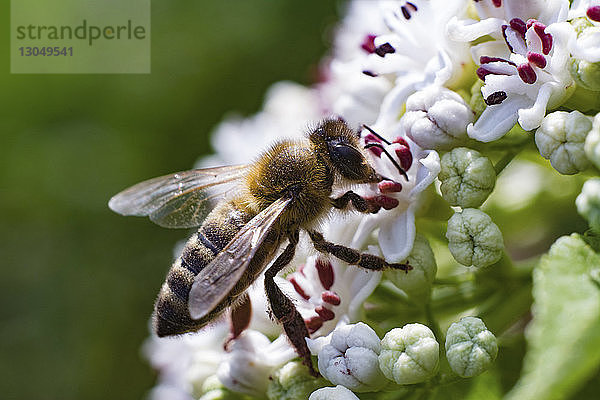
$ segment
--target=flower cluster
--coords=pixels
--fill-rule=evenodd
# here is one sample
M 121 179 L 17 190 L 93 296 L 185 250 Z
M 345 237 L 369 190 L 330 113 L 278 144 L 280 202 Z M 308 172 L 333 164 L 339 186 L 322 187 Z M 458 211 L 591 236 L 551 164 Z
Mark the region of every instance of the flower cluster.
M 223 319 L 201 332 L 173 339 L 150 338 L 144 350 L 159 374 L 159 383 L 152 392 L 152 399 L 188 398 L 357 399 L 361 392 L 397 391 L 413 397 L 428 398 L 432 387 L 450 385 L 461 378 L 473 378 L 490 369 L 489 381 L 502 379 L 493 363 L 499 350 L 495 336 L 480 318 L 464 315 L 480 315 L 497 334 L 516 339 L 530 315 L 532 281 L 528 272 L 562 229 L 585 230 L 574 211 L 575 195 L 577 209 L 589 224 L 588 245 L 598 250 L 600 226 L 600 179 L 584 179 L 600 170 L 600 2 L 593 0 L 412 0 L 354 1 L 349 1 L 346 14 L 336 30 L 331 53 L 322 66 L 324 79 L 310 88 L 288 82 L 277 83 L 268 91 L 262 111 L 249 118 L 229 117 L 214 130 L 212 139 L 216 154 L 199 160 L 198 167 L 249 162 L 273 140 L 301 135 L 311 122 L 336 115 L 357 131 L 367 160 L 384 179 L 376 184 L 359 185 L 351 190 L 378 208 L 376 214 L 334 213 L 319 227 L 327 241 L 381 257 L 389 263 L 408 263 L 410 270 L 369 271 L 316 252 L 304 236 L 289 269 L 275 278 L 276 284 L 292 299 L 310 334 L 307 344 L 316 361 L 320 377 L 311 376 L 280 329 L 270 319 L 261 279 L 249 290 L 254 312 L 249 328 L 224 348 L 228 327 Z M 528 386 L 528 374 L 524 374 L 516 388 Z M 550 222 L 564 214 L 564 224 Z

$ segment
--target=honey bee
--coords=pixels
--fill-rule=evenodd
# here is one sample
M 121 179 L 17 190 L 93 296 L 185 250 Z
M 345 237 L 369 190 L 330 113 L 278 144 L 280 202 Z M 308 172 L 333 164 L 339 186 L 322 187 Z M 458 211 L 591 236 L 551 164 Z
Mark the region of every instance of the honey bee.
M 170 336 L 198 330 L 230 308 L 233 322 L 232 337 L 237 336 L 249 323 L 249 300 L 246 290 L 264 270 L 264 285 L 272 316 L 278 321 L 304 364 L 316 375 L 305 340 L 309 335 L 305 322 L 293 303 L 275 283 L 274 278 L 293 259 L 300 229 L 306 231 L 317 251 L 334 256 L 347 263 L 372 270 L 394 268 L 406 271 L 411 269 L 410 264 L 388 263 L 382 258 L 329 242 L 314 228 L 333 209 L 348 210 L 350 204 L 360 213 L 377 213 L 383 204 L 377 200 L 364 198 L 350 190 L 335 199 L 332 195 L 335 185 L 378 183 L 387 178 L 378 174 L 368 163 L 358 135 L 340 119 L 325 119 L 301 140 L 284 140 L 274 144 L 260 155 L 253 164 L 191 170 L 148 180 L 135 185 L 114 196 L 108 204 L 111 209 L 122 215 L 146 216 L 159 225 L 171 228 L 199 227 L 186 243 L 181 255 L 174 262 L 159 293 L 155 306 L 153 325 L 158 336 Z M 235 183 L 238 189 L 220 201 L 211 212 L 209 201 L 218 196 L 207 189 L 226 183 Z M 287 245 L 278 257 L 266 268 L 286 240 Z M 395 162 L 403 176 L 405 171 Z

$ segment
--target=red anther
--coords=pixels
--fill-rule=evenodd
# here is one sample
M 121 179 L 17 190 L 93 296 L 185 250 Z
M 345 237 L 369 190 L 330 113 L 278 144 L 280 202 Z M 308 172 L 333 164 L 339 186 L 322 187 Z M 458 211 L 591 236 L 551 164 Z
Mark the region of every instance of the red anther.
M 374 53 L 376 48 L 375 43 L 374 45 L 374 40 L 376 37 L 376 35 L 368 34 L 370 35 L 366 35 L 361 45 L 361 48 L 368 53 Z
M 532 52 L 528 52 L 527 57 L 528 61 L 532 64 L 540 68 L 544 68 L 547 64 L 547 62 L 543 54 Z
M 293 286 L 296 291 L 300 296 L 306 300 L 307 300 L 311 297 L 309 296 L 308 296 L 300 285 L 295 278 L 293 276 L 289 278 L 288 279 Z
M 341 300 L 338 294 L 333 291 L 326 291 L 322 293 L 321 297 L 324 302 L 331 304 L 335 306 L 339 305 L 341 302 Z
M 493 62 L 500 62 L 507 63 L 510 65 L 516 66 L 517 65 L 513 62 L 509 60 L 503 58 L 497 57 L 481 56 L 480 59 L 480 64 L 485 64 Z
M 327 321 L 332 320 L 335 318 L 335 313 L 331 310 L 322 306 L 319 306 L 315 308 L 315 312 L 321 317 L 323 321 Z
M 516 31 L 521 35 L 523 39 L 525 38 L 525 34 L 527 30 L 527 26 L 525 22 L 522 19 L 518 18 L 513 18 L 509 23 L 511 28 L 512 28 Z
M 378 188 L 380 193 L 394 193 L 401 192 L 402 188 L 401 184 L 397 182 L 386 180 L 387 181 L 383 181 L 378 184 Z
M 407 147 L 409 147 L 409 145 L 404 138 L 400 137 L 396 137 L 392 142 L 393 143 L 397 143 Z
M 367 70 L 363 70 L 362 73 L 368 76 L 372 77 L 376 77 L 379 75 L 371 71 Z
M 323 319 L 319 316 L 314 316 L 304 321 L 306 326 L 308 330 L 311 334 L 318 330 L 323 324 Z
M 399 205 L 399 201 L 397 199 L 383 195 L 377 195 L 379 196 L 375 196 L 374 200 L 376 204 L 380 206 L 386 210 L 390 210 L 398 206 Z
M 551 34 L 545 33 L 546 26 L 543 24 L 538 22 L 534 22 L 533 27 L 535 32 L 539 37 L 542 43 L 542 50 L 543 54 L 548 55 L 552 47 L 553 42 L 553 38 Z
M 594 21 L 600 22 L 600 6 L 592 6 L 587 9 L 586 14 L 588 17 L 590 19 Z
M 485 104 L 489 106 L 494 105 L 501 104 L 507 97 L 507 96 L 506 92 L 502 91 L 498 91 L 491 94 L 486 98 L 484 100 Z
M 395 48 L 389 43 L 387 42 L 375 48 L 374 52 L 381 57 L 384 57 L 386 54 L 391 53 L 395 53 Z
M 528 30 L 531 26 L 534 26 L 532 25 L 538 21 L 535 19 L 528 19 L 526 25 Z
M 520 77 L 525 83 L 532 84 L 537 80 L 537 76 L 533 68 L 530 64 L 523 64 L 517 67 L 517 69 Z
M 500 8 L 502 5 L 502 0 L 492 0 L 493 5 L 497 8 Z
M 476 71 L 476 74 L 480 80 L 485 81 L 485 77 L 490 74 L 492 74 L 492 72 L 487 69 L 483 67 L 479 67 Z
M 409 170 L 411 166 L 413 161 L 413 157 L 411 152 L 408 146 L 395 150 L 396 155 L 398 158 L 400 162 L 401 167 L 405 170 L 403 171 L 407 171 Z
M 381 140 L 373 134 L 369 133 L 370 134 L 365 135 L 364 139 L 365 141 L 365 143 L 375 142 L 377 143 L 381 143 Z
M 334 282 L 334 271 L 331 262 L 324 260 L 320 258 L 317 258 L 316 267 L 320 281 L 323 287 L 327 290 L 331 288 Z

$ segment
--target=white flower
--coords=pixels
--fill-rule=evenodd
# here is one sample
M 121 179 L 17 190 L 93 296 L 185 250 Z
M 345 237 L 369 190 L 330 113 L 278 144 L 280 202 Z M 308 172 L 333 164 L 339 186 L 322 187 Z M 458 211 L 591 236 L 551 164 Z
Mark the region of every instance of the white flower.
M 380 349 L 380 340 L 375 332 L 368 325 L 359 322 L 355 325 L 345 325 L 334 330 L 329 344 L 324 346 L 318 353 L 318 362 L 319 372 L 327 379 L 335 384 L 339 384 L 358 392 L 377 390 L 386 385 L 386 380 L 379 368 L 378 357 Z
M 235 392 L 239 392 L 261 397 L 265 395 L 269 381 L 269 377 L 276 369 L 295 357 L 296 354 L 285 337 L 281 336 L 272 342 L 260 332 L 248 329 L 243 332 L 230 346 L 227 353 L 217 369 L 217 376 L 224 386 Z
M 568 71 L 569 55 L 568 44 L 573 29 L 566 23 L 568 4 L 566 0 L 524 2 L 515 0 L 508 0 L 501 2 L 482 1 L 475 4 L 482 21 L 463 20 L 453 19 L 449 26 L 450 35 L 455 39 L 469 41 L 488 35 L 496 39 L 478 44 L 472 48 L 473 58 L 480 66 L 476 73 L 485 83 L 481 90 L 487 107 L 474 125 L 468 126 L 468 136 L 486 142 L 500 138 L 518 122 L 524 130 L 531 130 L 537 128 L 545 115 L 546 109 L 555 107 L 567 98 L 570 93 L 568 89 L 573 86 L 573 81 Z
M 198 168 L 212 166 L 242 164 L 251 162 L 268 145 L 276 140 L 284 138 L 299 138 L 304 134 L 310 123 L 322 119 L 325 115 L 321 107 L 317 91 L 292 82 L 281 81 L 272 85 L 266 93 L 262 111 L 249 118 L 244 118 L 237 116 L 230 116 L 218 125 L 211 135 L 213 148 L 217 151 L 215 155 L 202 158 L 197 164 Z
M 402 120 L 388 129 L 380 129 L 374 126 L 372 130 L 377 133 L 378 137 L 366 129 L 362 133 L 362 141 L 369 146 L 369 160 L 379 174 L 390 179 L 381 182 L 377 185 L 365 190 L 364 196 L 380 199 L 383 207 L 378 213 L 362 217 L 360 224 L 354 235 L 352 242 L 360 245 L 372 231 L 379 226 L 378 243 L 385 259 L 391 264 L 405 260 L 409 255 L 413 245 L 416 231 L 415 226 L 415 211 L 419 203 L 420 195 L 435 179 L 440 170 L 440 161 L 438 153 L 433 150 L 423 150 L 408 138 L 402 136 Z M 405 171 L 406 177 L 399 171 L 398 166 Z M 394 138 L 389 140 L 385 138 Z
M 569 42 L 569 48 L 574 58 L 580 59 L 592 63 L 600 62 L 600 0 L 574 0 L 569 11 L 569 21 L 578 18 L 585 18 L 591 26 L 583 29 L 583 32 L 571 36 Z
M 337 385 L 336 387 L 328 387 L 322 388 L 317 390 L 311 394 L 308 400 L 360 400 L 352 391 L 341 385 Z
M 214 374 L 224 355 L 223 343 L 228 333 L 228 328 L 226 322 L 220 321 L 196 333 L 169 338 L 159 338 L 154 335 L 147 339 L 143 347 L 143 352 L 159 375 L 159 383 L 157 387 L 152 393 L 152 400 L 158 400 L 175 398 L 175 393 L 183 397 L 187 396 L 191 398 L 192 394 L 198 394 L 205 379 Z
M 461 143 L 466 137 L 466 131 L 467 125 L 473 122 L 474 113 L 461 97 L 453 91 L 440 86 L 431 86 L 411 95 L 406 102 L 406 113 L 402 116 L 403 125 L 407 136 L 420 146 L 427 149 L 447 149 Z

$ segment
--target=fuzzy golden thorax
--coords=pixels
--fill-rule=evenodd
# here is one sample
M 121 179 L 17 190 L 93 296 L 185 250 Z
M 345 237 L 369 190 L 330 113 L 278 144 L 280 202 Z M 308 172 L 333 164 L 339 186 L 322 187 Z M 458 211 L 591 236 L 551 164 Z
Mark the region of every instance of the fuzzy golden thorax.
M 329 167 L 320 155 L 312 149 L 307 139 L 295 141 L 287 140 L 276 143 L 260 156 L 252 166 L 246 179 L 246 187 L 250 193 L 249 208 L 257 212 L 264 209 L 279 198 L 292 196 L 294 200 L 280 218 L 280 226 L 290 229 L 307 226 L 331 209 L 330 197 L 334 180 Z

